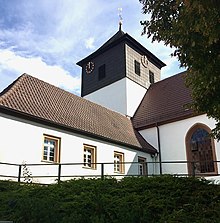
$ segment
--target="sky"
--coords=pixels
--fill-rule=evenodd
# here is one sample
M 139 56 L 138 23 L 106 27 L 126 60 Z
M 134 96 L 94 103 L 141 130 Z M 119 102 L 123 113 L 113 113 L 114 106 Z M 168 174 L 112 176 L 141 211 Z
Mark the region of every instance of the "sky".
M 162 79 L 178 73 L 182 71 L 179 67 L 179 63 L 176 58 L 170 56 L 174 49 L 172 49 L 162 43 L 153 42 L 145 35 L 141 35 L 142 29 L 140 21 L 149 18 L 149 15 L 142 14 L 142 4 L 137 0 L 36 0 L 0 0 L 0 92 L 21 75 L 26 73 L 66 90 L 75 94 L 80 95 L 81 81 L 81 68 L 75 64 L 96 50 L 118 31 L 119 15 L 118 9 L 122 8 L 122 15 L 123 21 L 122 30 L 130 35 L 165 63 L 167 66 L 162 68 L 161 77 Z

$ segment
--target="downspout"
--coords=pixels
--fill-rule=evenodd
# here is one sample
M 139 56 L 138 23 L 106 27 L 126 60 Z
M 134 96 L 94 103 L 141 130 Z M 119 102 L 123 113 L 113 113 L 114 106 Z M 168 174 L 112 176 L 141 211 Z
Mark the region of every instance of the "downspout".
M 160 132 L 159 128 L 158 123 L 154 123 L 156 124 L 157 132 L 157 137 L 158 145 L 159 159 L 159 168 L 160 172 L 159 170 L 161 176 L 162 174 L 162 165 L 161 152 L 160 137 Z

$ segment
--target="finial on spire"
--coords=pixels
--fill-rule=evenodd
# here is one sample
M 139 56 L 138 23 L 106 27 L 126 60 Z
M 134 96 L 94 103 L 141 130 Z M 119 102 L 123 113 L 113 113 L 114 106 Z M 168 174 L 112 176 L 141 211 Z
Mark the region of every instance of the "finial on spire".
M 122 14 L 122 8 L 118 8 L 119 24 L 119 31 L 121 31 L 122 27 L 122 19 L 123 21 Z

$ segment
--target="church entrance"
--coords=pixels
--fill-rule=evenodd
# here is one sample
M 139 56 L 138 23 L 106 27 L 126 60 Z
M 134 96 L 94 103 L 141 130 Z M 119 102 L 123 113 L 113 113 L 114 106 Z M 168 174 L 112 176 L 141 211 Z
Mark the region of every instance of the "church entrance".
M 188 166 L 188 172 L 191 176 L 193 174 L 200 175 L 213 175 L 217 174 L 217 167 L 216 158 L 215 152 L 214 141 L 210 136 L 211 129 L 210 129 L 206 126 L 202 124 L 197 124 L 191 128 L 188 132 L 186 137 L 186 141 L 187 159 L 189 161 Z

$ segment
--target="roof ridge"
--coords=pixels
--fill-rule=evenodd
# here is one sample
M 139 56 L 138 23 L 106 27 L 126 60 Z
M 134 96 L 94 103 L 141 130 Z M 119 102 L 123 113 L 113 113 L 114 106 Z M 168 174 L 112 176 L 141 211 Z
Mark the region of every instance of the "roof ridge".
M 126 34 L 126 33 L 121 30 L 118 31 L 111 37 L 103 44 L 96 50 L 98 50 L 106 48 L 107 46 L 118 39 L 119 39 Z
M 82 61 L 86 60 L 91 57 L 93 57 L 93 55 L 102 52 L 100 51 L 105 51 L 109 46 L 113 44 L 117 41 L 121 39 L 125 36 L 128 35 L 128 34 L 121 30 L 118 31 L 106 41 L 92 53 L 88 56 L 81 60 L 76 63 L 77 65 L 82 66 Z
M 147 55 L 149 60 L 150 60 L 157 66 L 161 68 L 164 66 L 166 66 L 167 65 L 145 47 L 130 35 L 128 33 L 124 32 L 121 30 L 120 30 L 118 31 L 100 47 L 88 56 L 81 60 L 76 63 L 78 65 L 82 67 L 85 62 L 93 58 L 112 47 L 124 41 L 124 42 L 128 42 L 132 44 L 134 48 L 136 48 L 142 52 L 142 53 Z
M 4 91 L 0 92 L 0 102 L 4 100 L 6 98 L 12 93 L 19 87 L 23 80 L 24 79 L 29 76 L 31 76 L 26 73 L 24 73 L 21 75 L 14 81 L 4 89 L 2 90 Z

